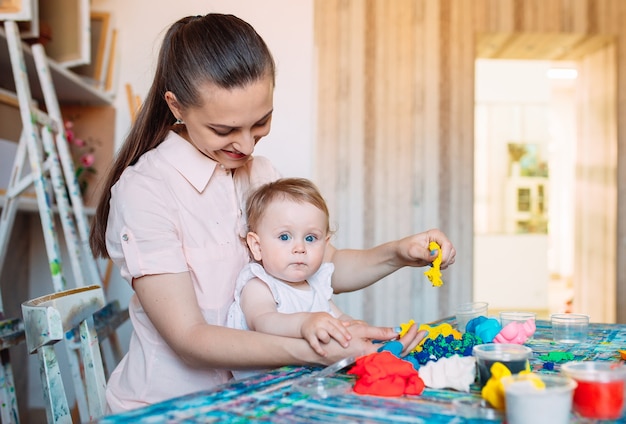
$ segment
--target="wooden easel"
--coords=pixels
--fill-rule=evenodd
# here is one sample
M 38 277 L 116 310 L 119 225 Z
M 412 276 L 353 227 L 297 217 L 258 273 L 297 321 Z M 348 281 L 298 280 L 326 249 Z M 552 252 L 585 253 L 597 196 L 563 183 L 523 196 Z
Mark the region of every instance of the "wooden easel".
M 0 217 L 0 272 L 5 261 L 9 239 L 17 210 L 19 196 L 30 187 L 34 187 L 43 230 L 44 240 L 55 293 L 67 289 L 53 211 L 56 206 L 61 223 L 75 283 L 77 287 L 95 284 L 102 285 L 102 280 L 94 257 L 88 244 L 89 230 L 79 186 L 75 176 L 73 161 L 68 146 L 59 105 L 51 78 L 45 53 L 41 45 L 31 46 L 47 112 L 43 112 L 33 104 L 20 36 L 16 23 L 12 21 L 5 21 L 5 28 L 23 128 L 6 195 L 6 201 Z M 120 311 L 116 301 L 106 306 L 102 326 L 104 334 L 99 334 L 101 340 L 109 338 L 117 362 L 122 358 L 115 330 L 128 316 L 128 310 Z M 70 348 L 68 354 L 72 376 L 76 387 L 82 387 L 81 365 L 75 351 Z M 16 399 L 9 399 L 10 410 L 5 411 L 6 401 L 2 397 L 2 422 L 15 422 L 17 407 Z M 85 392 L 76 392 L 78 410 L 82 419 L 87 420 Z M 4 368 L 4 377 L 12 377 L 9 360 Z M 12 380 L 3 387 L 5 393 L 11 390 Z M 30 165 L 30 172 L 24 173 L 27 157 Z M 0 294 L 0 315 L 4 311 Z

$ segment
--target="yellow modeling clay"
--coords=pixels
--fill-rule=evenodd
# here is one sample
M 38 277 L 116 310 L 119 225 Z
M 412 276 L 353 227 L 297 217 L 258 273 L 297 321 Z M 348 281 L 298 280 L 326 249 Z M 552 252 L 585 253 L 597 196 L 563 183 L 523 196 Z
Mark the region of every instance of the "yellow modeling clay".
M 502 380 L 503 377 L 511 375 L 510 369 L 500 362 L 494 362 L 490 369 L 491 376 L 481 391 L 482 397 L 494 408 L 500 410 L 505 410 L 505 389 Z M 518 373 L 523 378 L 529 381 L 536 389 L 544 389 L 545 385 L 540 378 L 532 374 L 527 365 L 526 369 Z
M 433 262 L 431 268 L 424 272 L 424 275 L 426 275 L 432 284 L 433 287 L 439 287 L 444 284 L 441 278 L 442 274 L 440 268 L 442 257 L 441 247 L 435 242 L 430 242 L 429 247 L 430 251 L 437 250 L 438 252 L 437 258 Z
M 541 378 L 535 374 L 531 372 L 527 371 L 521 371 L 519 374 L 518 380 L 527 381 L 531 383 L 534 388 L 541 390 L 541 389 L 545 389 L 545 384 Z
M 428 334 L 413 350 L 413 352 L 420 352 L 422 349 L 421 345 L 423 345 L 426 339 L 430 339 L 435 340 L 440 334 L 444 337 L 451 335 L 453 336 L 455 340 L 462 340 L 462 334 L 457 330 L 453 328 L 449 323 L 443 323 L 435 326 L 431 326 L 427 324 L 423 324 L 419 325 L 419 331 L 426 330 Z M 398 337 L 402 337 L 415 322 L 412 318 L 408 323 L 401 323 L 400 326 L 401 330 Z
M 434 339 L 438 337 L 436 336 L 442 335 L 445 337 L 452 335 L 456 340 L 460 340 L 462 338 L 462 334 L 460 332 L 453 328 L 451 324 L 447 323 L 443 323 L 435 326 L 431 326 L 427 324 L 420 324 L 418 330 L 420 331 L 425 330 L 429 333 L 426 338 Z M 409 322 L 400 324 L 401 331 L 399 333 L 400 337 L 404 336 L 410 327 L 416 323 L 412 318 Z
M 494 408 L 500 410 L 504 410 L 505 406 L 505 397 L 504 388 L 501 381 L 502 377 L 509 376 L 511 375 L 510 370 L 503 364 L 499 362 L 494 362 L 490 369 L 491 376 L 481 391 L 482 397 Z

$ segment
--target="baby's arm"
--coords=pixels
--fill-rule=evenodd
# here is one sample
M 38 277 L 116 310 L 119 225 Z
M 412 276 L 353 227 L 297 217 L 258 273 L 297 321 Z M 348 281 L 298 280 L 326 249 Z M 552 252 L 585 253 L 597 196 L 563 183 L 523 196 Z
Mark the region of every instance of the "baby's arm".
M 275 301 L 270 290 L 265 283 L 257 279 L 251 279 L 242 290 L 240 303 L 248 326 L 251 330 L 277 335 L 298 338 L 304 338 L 319 355 L 326 356 L 326 352 L 322 347 L 320 342 L 325 344 L 334 339 L 346 348 L 351 337 L 345 325 L 338 319 L 325 312 L 318 312 L 282 313 L 278 312 Z

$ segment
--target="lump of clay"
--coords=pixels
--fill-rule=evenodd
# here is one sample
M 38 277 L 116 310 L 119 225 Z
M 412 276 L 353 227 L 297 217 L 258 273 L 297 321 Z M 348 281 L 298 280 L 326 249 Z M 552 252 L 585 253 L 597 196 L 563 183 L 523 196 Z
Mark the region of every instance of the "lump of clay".
M 470 386 L 474 381 L 475 377 L 475 358 L 471 356 L 464 356 L 454 355 L 449 357 L 440 359 L 436 361 L 431 361 L 419 368 L 419 374 L 426 387 L 440 389 L 447 388 L 465 392 L 469 392 Z
M 493 340 L 494 343 L 501 343 L 524 344 L 535 332 L 536 328 L 534 320 L 530 319 L 524 322 L 520 321 L 515 321 L 511 322 L 502 328 L 502 330 L 497 334 Z

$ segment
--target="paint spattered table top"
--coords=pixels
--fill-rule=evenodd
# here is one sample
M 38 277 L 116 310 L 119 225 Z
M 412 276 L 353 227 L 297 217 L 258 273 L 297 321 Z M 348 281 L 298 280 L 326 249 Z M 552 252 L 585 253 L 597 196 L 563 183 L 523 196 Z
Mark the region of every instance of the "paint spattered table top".
M 473 385 L 469 393 L 446 390 L 426 389 L 422 395 L 392 398 L 358 395 L 349 389 L 324 398 L 306 393 L 297 388 L 299 381 L 318 369 L 306 367 L 284 367 L 249 379 L 224 385 L 213 390 L 200 392 L 166 401 L 127 413 L 103 417 L 98 423 L 119 423 L 124 422 L 143 423 L 162 422 L 182 423 L 239 423 L 263 422 L 280 423 L 328 423 L 332 422 L 349 423 L 487 423 L 502 422 L 502 415 L 491 409 L 482 406 L 478 388 Z M 561 363 L 544 361 L 549 352 L 570 352 L 576 360 L 593 360 L 620 361 L 619 349 L 626 349 L 626 325 L 591 323 L 587 342 L 573 345 L 553 343 L 550 321 L 537 320 L 537 333 L 527 345 L 533 349 L 531 364 L 533 371 L 543 373 L 559 373 Z M 343 372 L 334 377 L 350 382 L 352 378 Z M 454 320 L 450 318 L 433 323 L 449 322 L 454 324 Z M 573 424 L 580 421 L 572 415 Z M 618 422 L 626 422 L 626 416 Z

